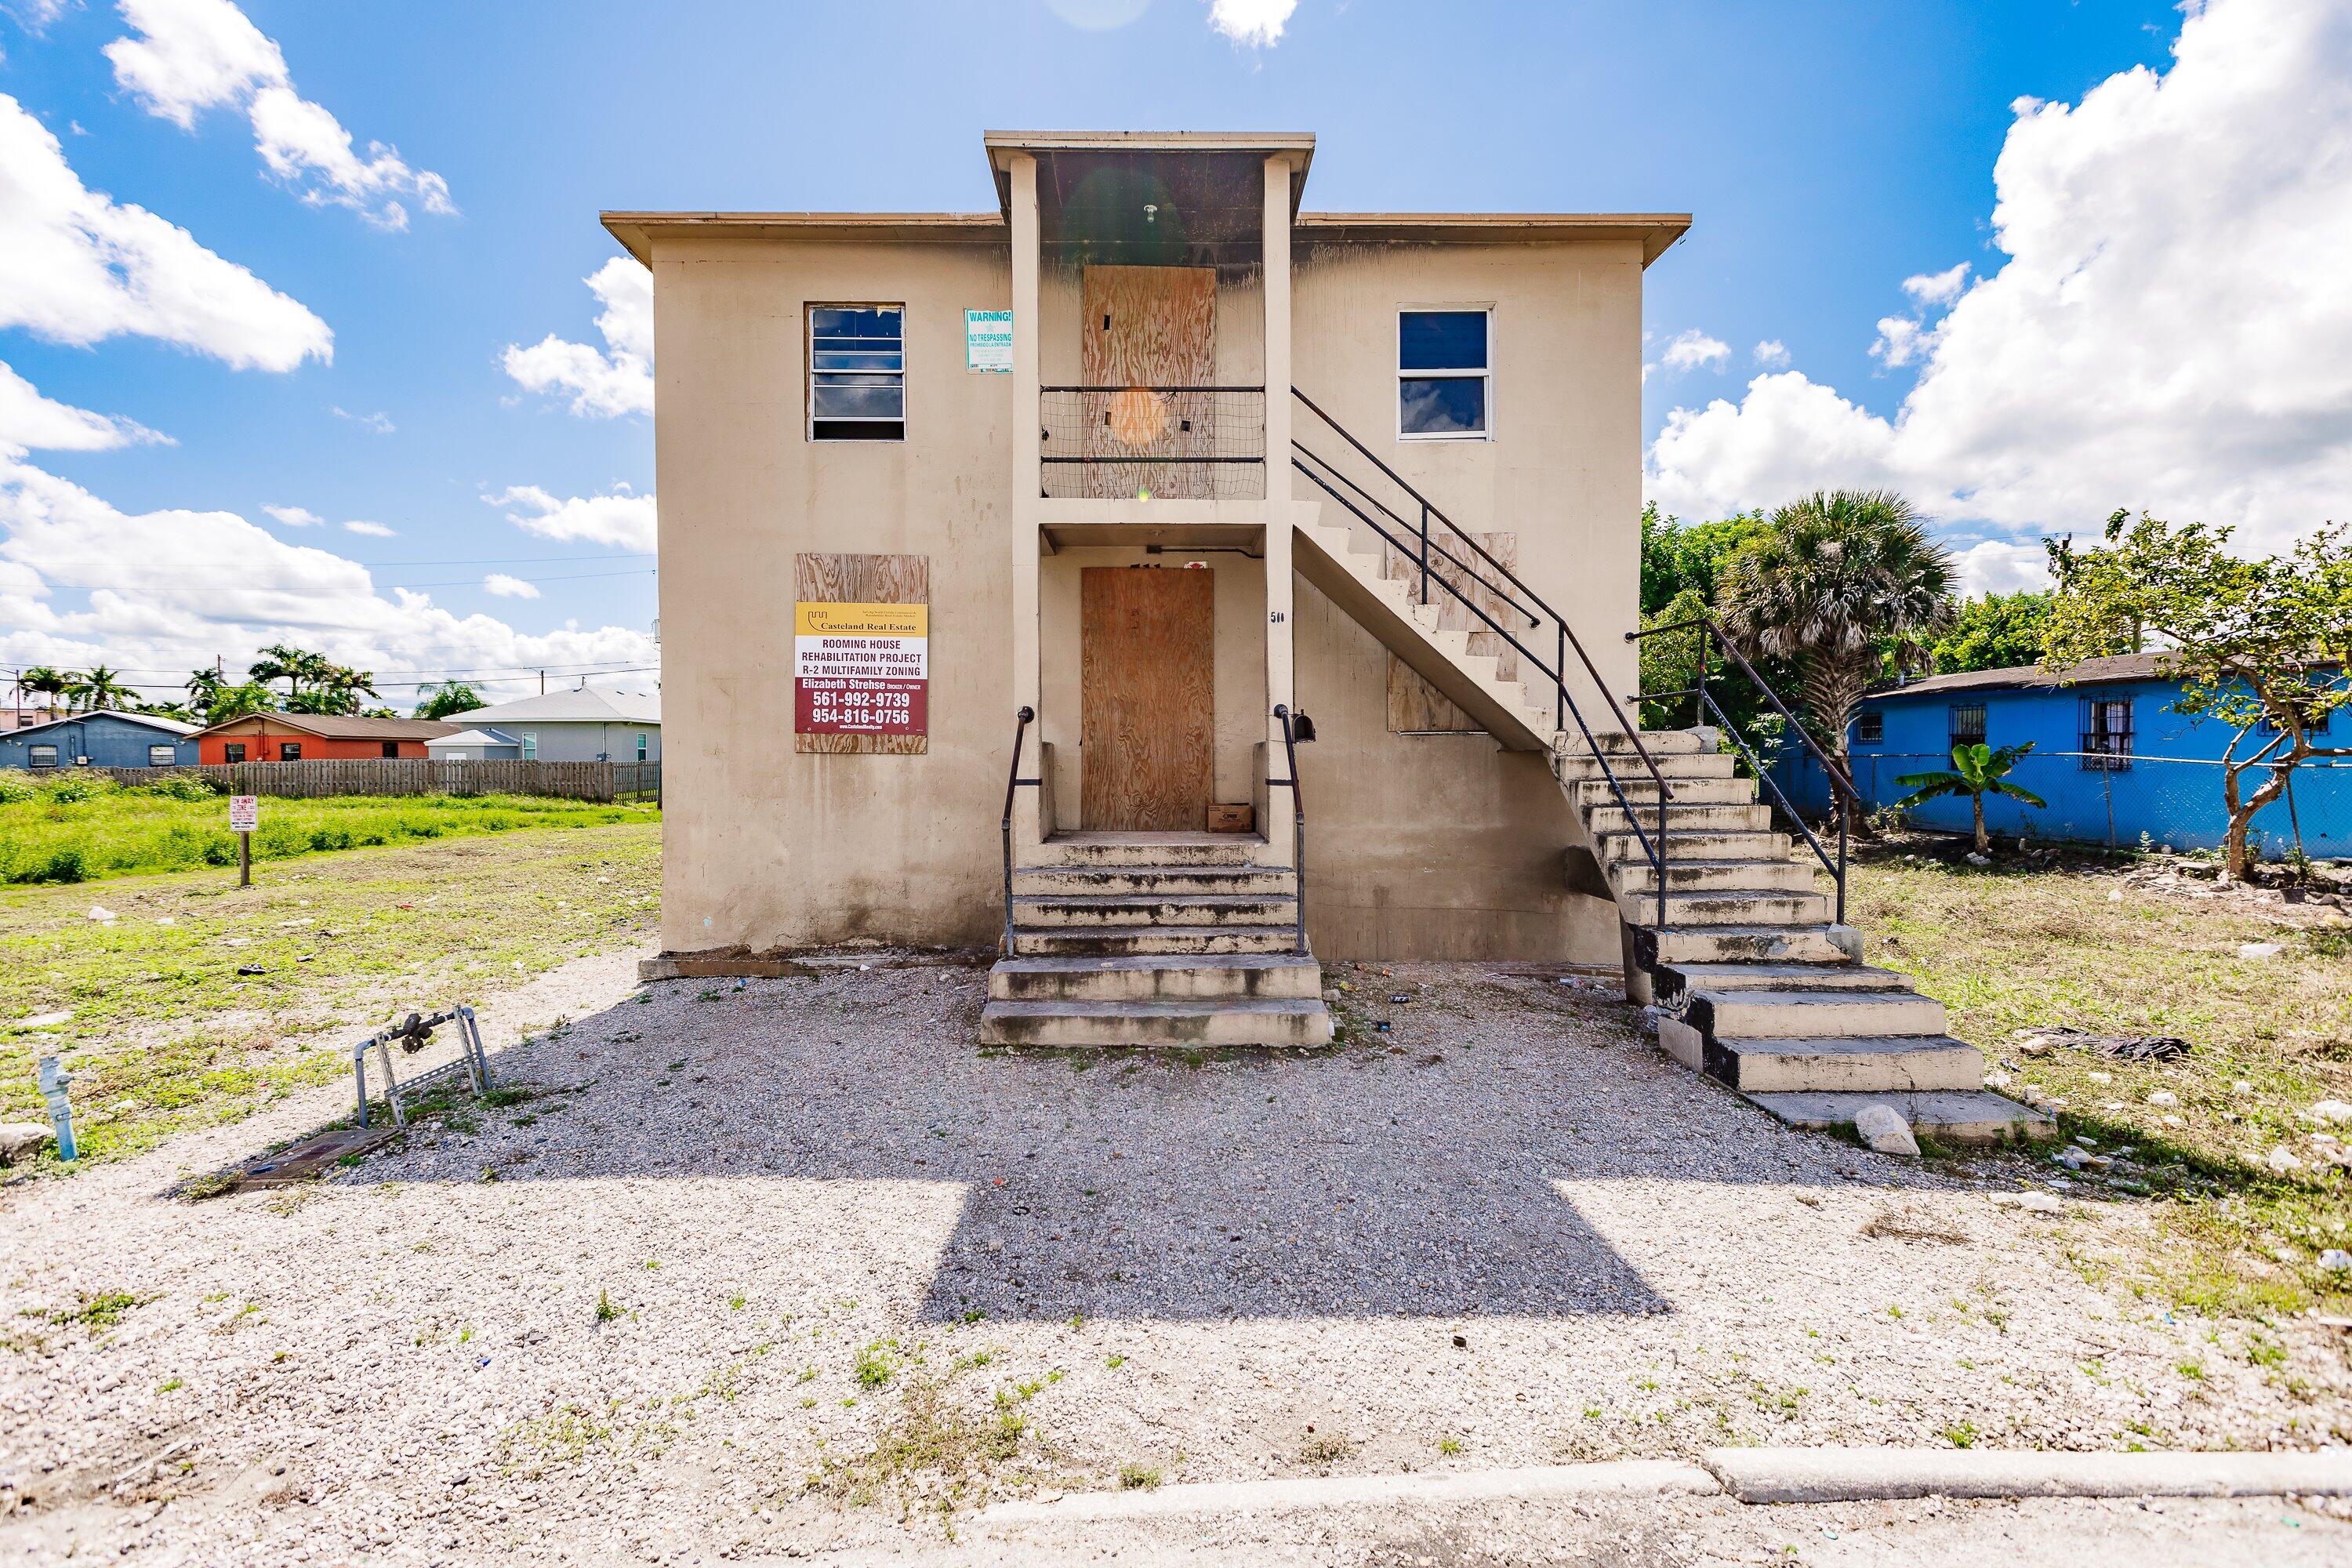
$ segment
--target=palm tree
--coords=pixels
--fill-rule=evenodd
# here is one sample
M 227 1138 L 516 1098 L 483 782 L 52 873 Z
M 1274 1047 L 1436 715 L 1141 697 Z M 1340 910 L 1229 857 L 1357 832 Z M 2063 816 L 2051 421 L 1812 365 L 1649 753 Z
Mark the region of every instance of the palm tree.
M 192 671 L 184 687 L 189 697 L 188 706 L 199 712 L 207 710 L 226 684 L 223 675 L 215 668 L 201 668 Z
M 279 678 L 289 681 L 286 707 L 290 710 L 301 710 L 298 705 L 306 685 L 316 687 L 325 683 L 336 668 L 321 654 L 282 644 L 262 647 L 248 672 L 253 680 L 265 684 Z
M 2032 742 L 1993 750 L 1982 742 L 1954 747 L 1952 770 L 1903 775 L 1895 779 L 1896 785 L 1915 791 L 1897 804 L 1906 809 L 1945 795 L 1968 795 L 1972 803 L 1975 847 L 1979 855 L 1989 855 L 1990 847 L 1982 803 L 1988 792 L 2017 799 L 2037 808 L 2047 807 L 2043 798 L 2005 779 L 2019 760 L 2034 749 Z
M 1819 729 L 1818 738 L 1848 777 L 1848 733 L 1854 712 L 1870 681 L 1889 659 L 1901 670 L 1919 667 L 1927 658 L 1921 637 L 1946 624 L 1952 613 L 1953 570 L 1948 556 L 1927 533 L 1909 503 L 1895 492 L 1838 490 L 1818 493 L 1780 507 L 1772 515 L 1770 531 L 1737 550 L 1724 568 L 1717 610 L 1727 632 L 1750 658 L 1762 655 L 1788 659 L 1797 667 L 1804 704 Z M 1847 799 L 1850 823 L 1857 803 Z
M 22 671 L 17 683 L 21 689 L 47 699 L 43 706 L 52 710 L 57 708 L 60 696 L 73 684 L 74 677 L 68 672 L 44 665 L 28 668 Z
M 119 680 L 118 673 L 100 664 L 75 679 L 69 689 L 86 710 L 93 710 L 102 708 L 118 708 L 136 699 L 136 693 Z

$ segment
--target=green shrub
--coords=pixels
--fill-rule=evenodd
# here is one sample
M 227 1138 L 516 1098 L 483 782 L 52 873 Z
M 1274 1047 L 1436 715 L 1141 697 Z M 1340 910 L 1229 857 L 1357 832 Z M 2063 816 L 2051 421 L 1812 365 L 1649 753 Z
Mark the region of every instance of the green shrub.
M 32 880 L 57 883 L 79 883 L 89 879 L 88 857 L 79 847 L 68 847 L 53 852 Z
M 101 776 L 74 775 L 62 778 L 48 787 L 47 792 L 52 803 L 59 805 L 78 804 L 92 800 L 114 791 L 116 786 Z
M 27 782 L 0 776 L 0 805 L 20 804 L 34 799 L 37 793 Z
M 218 797 L 222 793 L 202 775 L 178 774 L 142 786 L 139 792 L 159 798 L 184 801 L 208 801 Z

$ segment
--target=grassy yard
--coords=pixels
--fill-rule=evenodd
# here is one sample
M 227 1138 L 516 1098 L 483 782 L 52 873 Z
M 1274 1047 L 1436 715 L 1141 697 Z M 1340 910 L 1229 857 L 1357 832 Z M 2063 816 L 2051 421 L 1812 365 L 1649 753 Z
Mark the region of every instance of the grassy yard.
M 346 1070 L 350 1016 L 383 1017 L 456 998 L 478 1001 L 573 958 L 636 942 L 654 931 L 658 913 L 659 829 L 634 812 L 632 823 L 438 841 L 273 862 L 240 890 L 233 868 L 124 879 L 96 886 L 0 889 L 0 1120 L 45 1120 L 36 1085 L 37 1058 L 63 1050 L 75 1075 L 76 1131 L 85 1156 L 102 1159 L 143 1151 L 181 1128 L 235 1120 L 270 1099 Z M 65 1024 L 33 1030 L 22 1020 L 69 1009 Z
M 153 786 L 122 787 L 102 778 L 69 775 L 33 783 L 0 774 L 0 884 L 74 883 L 133 875 L 236 865 L 237 843 L 226 825 L 227 801 L 195 779 L 182 779 Z M 482 796 L 264 798 L 251 851 L 256 861 L 276 861 L 320 853 L 541 827 L 579 827 L 647 820 L 646 808 L 537 797 Z
M 1951 1009 L 1953 1033 L 1979 1047 L 2011 1094 L 2056 1105 L 2065 1136 L 2085 1135 L 2115 1165 L 2074 1177 L 2092 1192 L 2153 1206 L 2158 1244 L 2137 1257 L 2081 1256 L 2085 1272 L 2119 1271 L 2127 1285 L 2202 1311 L 2264 1314 L 2352 1304 L 2352 1275 L 2320 1268 L 2322 1251 L 2352 1247 L 2352 1172 L 2324 1163 L 2331 1145 L 2311 1134 L 2332 1131 L 2352 1141 L 2352 1125 L 2325 1126 L 2307 1113 L 2319 1100 L 2352 1100 L 2352 927 L 2279 906 L 2126 882 L 2132 860 L 2092 856 L 2029 867 L 1969 868 L 1944 840 L 1910 839 L 1867 851 L 1853 873 L 1852 921 L 1868 935 L 1870 961 L 1908 972 Z M 2061 1024 L 2107 1035 L 2177 1036 L 2193 1048 L 2170 1061 L 2137 1063 L 2063 1047 L 2029 1054 L 2019 1032 Z M 2241 944 L 2276 942 L 2284 950 L 2267 960 L 2240 957 Z M 2298 1163 L 2282 1171 L 2270 1163 L 2281 1148 Z

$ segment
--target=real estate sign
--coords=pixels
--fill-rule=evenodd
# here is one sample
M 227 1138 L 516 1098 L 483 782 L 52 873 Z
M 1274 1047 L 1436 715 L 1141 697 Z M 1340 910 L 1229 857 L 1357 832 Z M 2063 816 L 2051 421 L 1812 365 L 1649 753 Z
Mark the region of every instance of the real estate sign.
M 919 752 L 927 749 L 929 666 L 928 558 L 919 556 L 803 554 L 796 557 L 793 689 L 795 749 L 803 752 Z

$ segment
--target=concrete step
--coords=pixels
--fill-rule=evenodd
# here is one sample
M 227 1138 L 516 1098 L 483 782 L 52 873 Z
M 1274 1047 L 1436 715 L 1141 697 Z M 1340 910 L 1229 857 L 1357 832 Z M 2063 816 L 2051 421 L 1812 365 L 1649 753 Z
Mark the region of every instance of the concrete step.
M 1762 963 L 1836 965 L 1851 963 L 1851 957 L 1825 923 L 1807 926 L 1747 925 L 1672 925 L 1654 933 L 1658 965 L 1711 963 Z
M 1296 898 L 1273 895 L 1200 894 L 1066 894 L 1015 895 L 1012 901 L 1015 928 L 1066 927 L 1244 926 L 1294 926 L 1297 919 Z
M 1812 867 L 1784 858 L 1777 860 L 1720 858 L 1685 858 L 1683 843 L 1670 839 L 1666 847 L 1666 884 L 1670 892 L 1690 890 L 1811 891 L 1813 884 Z M 1645 859 L 1613 862 L 1608 868 L 1614 887 L 1622 896 L 1652 894 L 1658 886 L 1657 868 Z
M 1089 832 L 1053 835 L 1038 847 L 1035 858 L 1040 863 L 1084 867 L 1156 865 L 1245 867 L 1267 848 L 1265 839 L 1255 835 L 1179 832 Z
M 1015 929 L 1013 952 L 1016 957 L 1067 957 L 1276 954 L 1293 952 L 1297 940 L 1295 926 L 1080 926 Z
M 1912 978 L 1898 972 L 1859 963 L 1695 963 L 1663 965 L 1656 975 L 1662 997 L 1678 995 L 1685 991 L 1738 992 L 1849 990 L 1879 993 L 1905 992 L 1913 989 Z
M 1691 991 L 1684 1019 L 1708 1037 L 1832 1038 L 1943 1035 L 1949 1025 L 1943 1003 L 1909 990 L 1878 992 L 1842 989 L 1707 990 Z
M 1878 1102 L 1892 1106 L 1912 1124 L 1915 1133 L 1951 1143 L 1992 1143 L 2048 1139 L 2058 1133 L 2054 1121 L 2047 1115 L 1987 1090 L 1969 1092 L 1858 1093 L 1822 1092 L 1753 1093 L 1748 1097 L 1760 1108 L 1790 1125 L 1817 1129 L 1850 1128 L 1862 1107 Z
M 1748 1093 L 1978 1090 L 1982 1088 L 1982 1058 L 1974 1047 L 1947 1036 L 1840 1037 L 1828 1038 L 1715 1037 L 1705 1037 L 1703 1059 L 1706 1075 Z
M 1717 805 L 1677 803 L 1664 808 L 1669 836 L 1691 832 L 1762 832 L 1770 828 L 1771 808 L 1759 804 Z M 1613 803 L 1595 806 L 1577 800 L 1591 832 L 1597 836 L 1631 833 L 1632 815 Z M 1636 805 L 1635 811 L 1645 833 L 1654 831 L 1660 812 L 1655 805 Z
M 1686 754 L 1715 752 L 1715 746 L 1706 738 L 1692 731 L 1641 731 L 1640 738 L 1643 745 L 1654 757 L 1662 758 L 1669 754 Z M 1609 752 L 1633 754 L 1633 738 L 1620 731 L 1597 731 L 1594 738 L 1599 750 Z M 1585 750 L 1580 732 L 1572 746 L 1571 751 Z
M 1245 1046 L 1316 1047 L 1329 1043 L 1331 1018 L 1321 1000 L 1283 999 L 1237 1001 L 1217 1000 L 1127 1002 L 991 1002 L 984 1006 L 980 1028 L 982 1043 L 1049 1047 L 1123 1046 L 1155 1047 Z
M 1673 805 L 1748 805 L 1756 799 L 1757 784 L 1753 779 L 1727 777 L 1669 781 Z M 1591 810 L 1617 805 L 1618 796 L 1607 780 L 1586 780 L 1563 784 L 1581 809 Z M 1658 798 L 1657 783 L 1643 771 L 1638 774 L 1620 770 L 1616 788 L 1637 808 L 1653 805 Z
M 1733 777 L 1737 770 L 1737 759 L 1727 752 L 1658 753 L 1652 753 L 1669 780 Z M 1563 780 L 1584 781 L 1602 777 L 1601 761 L 1590 752 L 1570 752 L 1559 757 L 1558 773 Z M 1608 752 L 1609 764 L 1621 782 L 1635 777 L 1648 778 L 1648 771 L 1638 757 L 1629 752 Z
M 1015 895 L 1063 896 L 1097 894 L 1174 894 L 1290 895 L 1297 889 L 1296 872 L 1289 868 L 1230 865 L 1138 864 L 1098 866 L 1016 866 L 1013 878 Z
M 1719 890 L 1679 892 L 1669 889 L 1665 894 L 1663 923 L 1656 894 L 1620 893 L 1618 903 L 1633 923 L 1669 926 L 1804 926 L 1827 924 L 1832 911 L 1829 897 L 1816 892 Z
M 1670 818 L 1669 862 L 1685 858 L 1741 860 L 1769 862 L 1789 860 L 1793 855 L 1791 837 L 1784 833 L 1686 829 L 1678 816 Z M 1605 864 L 1625 861 L 1644 862 L 1647 857 L 1641 841 L 1628 829 L 1599 834 L 1599 858 Z M 1816 864 L 1808 854 L 1805 865 Z
M 990 972 L 989 996 L 1003 1001 L 1125 1002 L 1130 1001 L 1318 999 L 1321 992 L 1321 966 L 1313 957 L 1285 953 L 1174 955 L 1150 953 L 1124 956 L 1024 957 L 1000 960 Z

